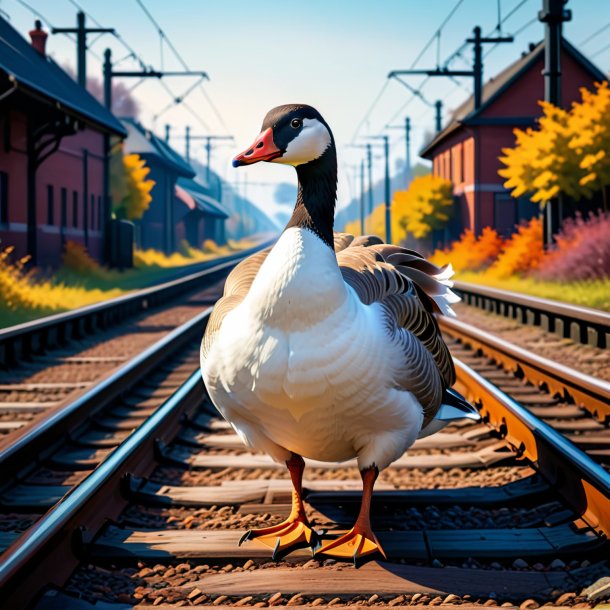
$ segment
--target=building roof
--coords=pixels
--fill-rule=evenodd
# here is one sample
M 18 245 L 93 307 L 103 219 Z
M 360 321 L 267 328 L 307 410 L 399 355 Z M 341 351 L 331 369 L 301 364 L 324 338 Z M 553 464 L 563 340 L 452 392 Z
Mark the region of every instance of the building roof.
M 65 112 L 95 126 L 122 136 L 127 135 L 119 120 L 101 104 L 85 89 L 79 85 L 61 68 L 50 58 L 39 53 L 4 19 L 0 16 L 0 71 L 6 72 L 10 79 L 23 91 L 43 98 Z
M 229 213 L 225 210 L 221 203 L 212 196 L 208 188 L 195 180 L 183 178 L 179 178 L 176 187 L 176 194 L 189 208 L 194 209 L 193 204 L 195 204 L 204 214 L 218 218 L 227 219 L 230 217 Z
M 171 171 L 183 177 L 191 178 L 195 176 L 195 172 L 182 156 L 181 156 L 162 139 L 158 137 L 152 132 L 143 127 L 139 122 L 132 118 L 123 118 L 122 122 L 127 131 L 128 135 L 124 145 L 124 149 L 126 153 L 134 153 L 154 156 Z
M 499 97 L 503 94 L 535 63 L 544 56 L 544 43 L 541 42 L 483 85 L 481 108 L 474 110 L 474 96 L 471 96 L 454 111 L 448 124 L 427 143 L 420 152 L 420 156 L 425 157 L 442 141 L 448 136 L 477 117 Z M 606 79 L 606 75 L 564 38 L 562 42 L 563 49 L 597 80 L 602 81 Z

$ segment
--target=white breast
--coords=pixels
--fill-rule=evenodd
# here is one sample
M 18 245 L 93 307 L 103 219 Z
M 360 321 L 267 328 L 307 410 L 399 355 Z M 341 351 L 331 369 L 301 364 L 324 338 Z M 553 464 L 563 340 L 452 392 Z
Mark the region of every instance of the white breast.
M 393 363 L 400 359 L 399 350 L 387 337 L 379 305 L 365 306 L 343 280 L 333 252 L 309 231 L 295 228 L 285 232 L 261 268 L 246 299 L 226 316 L 202 370 L 211 399 L 223 414 L 250 444 L 280 459 L 286 459 L 285 449 L 319 460 L 343 460 L 358 456 L 362 467 L 375 463 L 381 468 L 400 455 L 414 440 L 421 426 L 421 408 L 410 393 L 395 390 Z

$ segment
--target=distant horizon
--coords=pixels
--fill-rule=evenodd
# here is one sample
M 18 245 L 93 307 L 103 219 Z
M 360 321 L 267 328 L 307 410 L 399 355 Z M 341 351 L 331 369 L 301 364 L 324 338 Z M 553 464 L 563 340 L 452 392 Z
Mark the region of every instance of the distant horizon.
M 426 134 L 433 132 L 434 110 L 396 81 L 386 81 L 389 70 L 409 68 L 444 19 L 457 7 L 441 35 L 439 47 L 434 40 L 416 64 L 417 68 L 435 67 L 437 56 L 442 64 L 478 24 L 485 34 L 492 33 L 498 21 L 496 2 L 482 4 L 473 0 L 437 0 L 433 6 L 423 6 L 416 0 L 388 0 L 372 5 L 363 1 L 336 0 L 331 3 L 313 0 L 304 5 L 293 2 L 280 3 L 264 0 L 254 3 L 239 0 L 231 4 L 231 11 L 219 0 L 204 2 L 178 0 L 170 5 L 160 0 L 148 0 L 144 4 L 167 35 L 161 51 L 158 32 L 135 1 L 127 3 L 110 0 L 103 5 L 93 0 L 59 0 L 52 6 L 43 0 L 28 0 L 27 4 L 41 14 L 45 27 L 75 27 L 78 4 L 103 27 L 114 27 L 133 50 L 155 69 L 182 70 L 167 41 L 173 45 L 191 70 L 207 70 L 211 79 L 187 94 L 181 104 L 173 105 L 171 96 L 156 79 L 122 79 L 142 109 L 138 120 L 162 138 L 166 122 L 172 125 L 171 134 L 184 134 L 187 124 L 195 136 L 209 133 L 235 136 L 235 145 L 217 147 L 212 159 L 212 169 L 242 192 L 247 178 L 247 197 L 272 218 L 287 206 L 278 206 L 273 199 L 274 188 L 281 183 L 296 184 L 296 175 L 287 168 L 263 164 L 235 170 L 229 166 L 232 156 L 250 144 L 257 134 L 264 116 L 271 107 L 296 100 L 314 105 L 328 121 L 337 141 L 340 175 L 337 207 L 338 211 L 359 193 L 357 173 L 364 150 L 349 147 L 359 126 L 361 135 L 381 133 L 387 122 L 401 126 L 407 113 L 412 119 L 412 163 L 425 162 L 417 156 Z M 503 34 L 515 33 L 514 44 L 487 45 L 484 52 L 485 82 L 520 56 L 530 43 L 543 40 L 543 25 L 536 20 L 542 0 L 502 0 Z M 610 1 L 602 7 L 599 0 L 571 0 L 568 4 L 574 19 L 564 25 L 564 36 L 605 73 L 610 62 L 610 48 L 603 33 L 593 36 L 610 18 Z M 89 37 L 88 75 L 101 79 L 101 57 L 108 46 L 122 71 L 141 69 L 118 39 L 109 34 Z M 444 99 L 444 119 L 471 94 L 471 79 L 450 80 L 430 78 L 422 90 L 426 102 Z M 0 13 L 26 38 L 37 16 L 16 0 L 0 0 Z M 47 51 L 62 67 L 69 66 L 75 73 L 76 43 L 66 35 L 49 35 Z M 182 96 L 197 83 L 194 77 L 170 77 L 163 80 L 174 96 Z M 405 156 L 403 130 L 391 129 L 391 169 Z M 466 47 L 450 66 L 467 70 L 472 60 L 472 48 Z M 382 178 L 383 162 L 379 155 L 374 164 L 374 181 Z M 202 146 L 191 146 L 192 157 L 205 162 Z M 184 155 L 183 139 L 170 138 L 170 145 Z M 409 85 L 417 86 L 425 77 L 409 77 Z M 208 98 L 222 117 L 218 120 Z M 471 18 L 476 7 L 476 22 Z

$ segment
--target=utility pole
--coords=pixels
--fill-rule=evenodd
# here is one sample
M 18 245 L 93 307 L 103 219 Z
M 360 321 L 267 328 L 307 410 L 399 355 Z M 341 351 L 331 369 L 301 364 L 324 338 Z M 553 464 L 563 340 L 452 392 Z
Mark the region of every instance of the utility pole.
M 206 141 L 205 145 L 207 162 L 206 169 L 206 181 L 209 187 L 211 177 L 210 170 L 212 143 L 212 141 L 227 140 L 233 141 L 233 136 L 208 135 L 203 137 Z
M 549 102 L 558 107 L 562 107 L 561 84 L 561 65 L 560 61 L 562 42 L 562 23 L 571 20 L 572 15 L 570 10 L 563 9 L 568 0 L 543 0 L 543 8 L 538 15 L 538 19 L 545 24 L 545 37 L 544 46 L 545 50 L 544 81 L 545 101 Z M 561 198 L 547 202 L 542 213 L 543 217 L 543 240 L 544 248 L 548 249 L 554 242 L 554 236 L 560 228 L 562 213 Z
M 74 33 L 77 37 L 77 83 L 86 89 L 86 67 L 87 35 L 90 33 L 108 33 L 115 34 L 114 28 L 86 28 L 86 17 L 83 11 L 77 12 L 77 24 L 76 28 L 52 28 L 52 33 L 57 34 L 61 33 L 68 34 Z
M 442 108 L 443 104 L 441 100 L 437 100 L 435 103 L 435 129 L 438 134 L 442 128 Z
M 365 235 L 365 163 L 363 158 L 360 164 L 360 219 L 361 235 Z
M 385 212 L 385 221 L 386 243 L 391 244 L 391 190 L 389 164 L 389 136 L 385 135 L 379 135 L 377 136 L 368 136 L 372 139 L 382 140 L 384 148 L 384 165 L 385 169 L 384 184 Z
M 411 180 L 411 124 L 410 117 L 406 116 L 404 126 L 398 125 L 387 125 L 385 129 L 404 129 L 405 135 L 405 144 L 406 148 L 405 153 L 406 153 L 405 160 L 405 174 L 407 187 Z
M 474 81 L 473 87 L 474 95 L 474 108 L 477 109 L 481 106 L 482 100 L 483 67 L 482 56 L 482 45 L 489 43 L 497 44 L 513 42 L 514 38 L 511 36 L 493 37 L 483 37 L 481 34 L 481 29 L 478 25 L 473 31 L 474 37 L 465 41 L 474 45 L 474 58 L 472 70 L 450 70 L 447 68 L 438 66 L 433 69 L 424 69 L 398 70 L 392 71 L 388 74 L 388 78 L 394 78 L 403 84 L 406 84 L 398 77 L 408 75 L 425 75 L 431 77 L 472 77 Z
M 165 127 L 165 142 L 168 143 L 169 143 L 170 137 L 170 132 L 171 128 L 170 124 L 166 124 Z
M 160 71 L 149 69 L 138 71 L 114 71 L 112 64 L 112 51 L 108 48 L 104 51 L 103 74 L 104 105 L 112 113 L 112 79 L 117 77 L 124 78 L 161 78 L 169 76 L 198 76 L 204 79 L 209 78 L 206 72 L 185 70 L 181 71 Z M 104 163 L 103 194 L 104 200 L 103 223 L 104 227 L 111 221 L 111 205 L 110 196 L 109 173 L 110 138 L 108 134 L 104 134 Z M 166 235 L 166 249 L 169 254 L 169 247 L 172 241 L 170 237 Z M 168 219 L 172 217 L 169 214 L 172 210 L 173 202 L 173 198 L 168 208 Z M 110 244 L 107 243 L 107 257 L 110 250 Z M 167 231 L 171 230 L 171 225 L 168 221 Z M 104 229 L 107 236 L 108 231 Z

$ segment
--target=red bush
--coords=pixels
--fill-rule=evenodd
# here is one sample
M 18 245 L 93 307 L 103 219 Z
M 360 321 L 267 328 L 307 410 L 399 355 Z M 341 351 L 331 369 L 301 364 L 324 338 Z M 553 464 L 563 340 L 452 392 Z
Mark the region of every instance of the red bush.
M 557 247 L 546 255 L 536 272 L 536 276 L 543 280 L 558 281 L 569 281 L 590 280 L 610 278 L 610 215 L 601 213 L 591 216 L 586 220 L 579 216 L 575 219 L 569 219 L 565 221 L 561 231 L 556 237 Z

